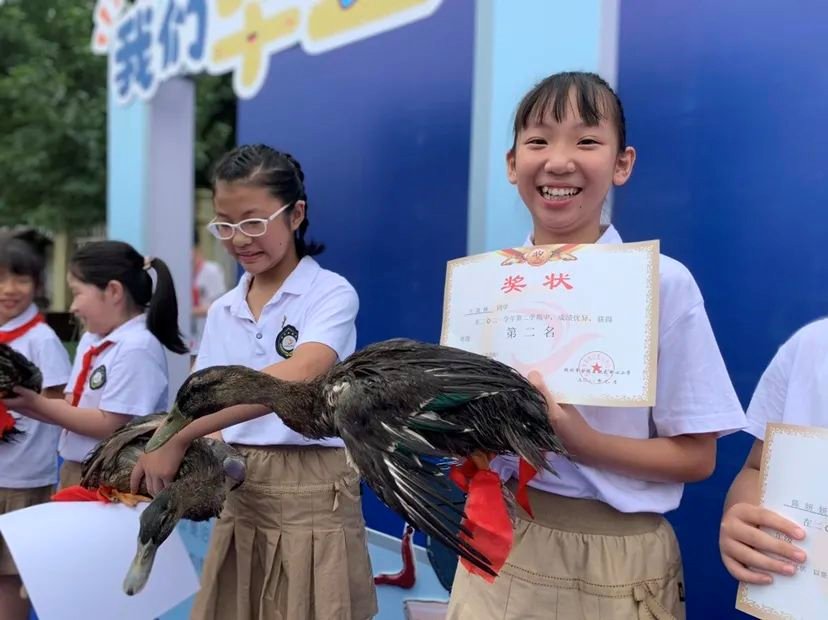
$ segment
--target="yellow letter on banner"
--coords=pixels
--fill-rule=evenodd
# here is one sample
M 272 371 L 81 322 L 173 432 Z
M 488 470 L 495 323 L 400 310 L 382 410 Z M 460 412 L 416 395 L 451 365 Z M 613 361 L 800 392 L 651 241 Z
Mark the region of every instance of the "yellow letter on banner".
M 321 53 L 337 47 L 387 31 L 429 16 L 438 8 L 443 0 L 318 0 L 311 7 L 302 41 L 303 48 L 309 53 Z

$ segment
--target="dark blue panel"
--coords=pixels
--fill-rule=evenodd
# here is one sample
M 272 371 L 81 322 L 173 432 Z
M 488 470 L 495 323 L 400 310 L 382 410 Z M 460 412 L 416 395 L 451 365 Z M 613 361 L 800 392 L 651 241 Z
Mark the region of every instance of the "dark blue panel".
M 298 48 L 271 56 L 269 75 L 260 95 L 239 105 L 239 142 L 265 142 L 294 154 L 305 168 L 309 200 L 310 237 L 326 243 L 329 249 L 318 259 L 324 266 L 345 275 L 357 289 L 361 303 L 358 324 L 359 346 L 391 337 L 404 336 L 438 342 L 446 261 L 466 254 L 466 239 L 473 61 L 474 1 L 450 0 L 427 19 L 318 56 L 310 56 Z M 375 500 L 366 498 L 368 524 L 399 536 L 403 525 L 387 516 Z
M 779 345 L 799 326 L 826 313 L 828 267 L 821 250 L 828 237 L 828 134 L 825 130 L 828 75 L 823 66 L 828 53 L 828 5 L 816 1 L 780 2 L 748 0 L 673 2 L 638 0 L 621 3 L 619 91 L 626 108 L 630 141 L 640 152 L 631 182 L 616 194 L 616 222 L 627 239 L 661 238 L 664 252 L 683 261 L 694 273 L 705 296 L 708 312 L 741 400 L 746 406 L 758 378 Z M 687 571 L 688 617 L 734 618 L 735 582 L 728 577 L 719 560 L 717 536 L 721 507 L 728 485 L 743 460 L 749 441 L 742 434 L 719 442 L 719 468 L 712 480 L 688 488 L 681 509 L 670 517 L 679 533 Z

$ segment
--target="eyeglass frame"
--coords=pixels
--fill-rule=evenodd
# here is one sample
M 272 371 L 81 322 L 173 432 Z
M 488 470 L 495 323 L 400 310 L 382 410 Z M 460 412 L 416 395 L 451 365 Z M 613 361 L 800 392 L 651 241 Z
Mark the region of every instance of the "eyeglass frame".
M 263 236 L 267 233 L 269 223 L 291 206 L 296 201 L 290 201 L 267 218 L 248 218 L 237 223 L 225 222 L 217 222 L 215 216 L 205 227 L 212 236 L 219 240 L 225 241 L 233 239 L 238 232 L 249 238 L 255 238 Z M 263 223 L 264 229 L 260 234 L 250 235 L 242 230 L 241 226 L 249 222 L 254 222 Z M 225 237 L 219 237 L 214 231 L 213 225 L 219 225 L 229 227 L 233 229 L 232 235 Z

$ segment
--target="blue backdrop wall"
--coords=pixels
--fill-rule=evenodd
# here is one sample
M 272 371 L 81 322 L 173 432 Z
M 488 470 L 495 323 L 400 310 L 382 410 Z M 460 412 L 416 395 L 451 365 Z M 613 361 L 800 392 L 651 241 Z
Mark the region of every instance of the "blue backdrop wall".
M 309 237 L 327 243 L 327 251 L 318 258 L 321 264 L 346 276 L 359 292 L 358 346 L 397 335 L 439 342 L 446 260 L 465 255 L 466 243 L 474 29 L 474 1 L 452 0 L 443 4 L 432 17 L 316 57 L 296 48 L 271 56 L 268 78 L 257 98 L 240 102 L 238 134 L 239 143 L 266 142 L 297 157 L 305 170 L 309 202 Z M 403 523 L 369 494 L 365 509 L 368 526 L 400 536 Z
M 692 3 L 636 0 L 620 3 L 619 90 L 626 109 L 630 142 L 639 149 L 637 167 L 629 184 L 616 193 L 615 220 L 628 239 L 661 238 L 662 251 L 686 263 L 700 283 L 714 330 L 743 405 L 747 406 L 757 380 L 780 344 L 798 327 L 826 313 L 828 266 L 822 251 L 828 238 L 828 135 L 825 130 L 828 77 L 823 65 L 828 49 L 828 5 L 813 1 L 773 2 L 700 0 Z M 729 483 L 741 465 L 750 441 L 741 433 L 720 442 L 718 468 L 712 480 L 688 487 L 681 508 L 670 517 L 680 537 L 687 575 L 688 618 L 747 618 L 733 609 L 736 584 L 722 568 L 716 543 L 721 505 Z
M 785 3 L 740 1 L 680 3 L 634 0 L 621 3 L 617 85 L 626 108 L 630 140 L 640 151 L 632 181 L 615 194 L 615 220 L 627 240 L 661 238 L 663 251 L 687 264 L 702 287 L 713 326 L 741 400 L 746 406 L 757 379 L 779 345 L 799 326 L 825 313 L 826 263 L 819 254 L 828 236 L 828 172 L 828 139 L 823 129 L 828 76 L 821 68 L 828 49 L 828 5 L 803 0 Z M 439 337 L 445 261 L 466 253 L 475 8 L 473 0 L 447 0 L 429 19 L 314 57 L 296 48 L 271 56 L 268 79 L 258 97 L 240 103 L 239 142 L 265 141 L 295 154 L 306 169 L 310 203 L 310 236 L 329 244 L 319 262 L 346 275 L 360 293 L 359 345 L 402 334 L 435 342 Z M 722 499 L 749 446 L 749 439 L 739 433 L 720 442 L 719 465 L 713 479 L 688 487 L 682 507 L 672 515 L 685 558 L 689 617 L 740 618 L 734 609 L 735 585 L 721 567 L 716 542 Z M 370 526 L 399 536 L 402 524 L 368 497 L 365 511 Z

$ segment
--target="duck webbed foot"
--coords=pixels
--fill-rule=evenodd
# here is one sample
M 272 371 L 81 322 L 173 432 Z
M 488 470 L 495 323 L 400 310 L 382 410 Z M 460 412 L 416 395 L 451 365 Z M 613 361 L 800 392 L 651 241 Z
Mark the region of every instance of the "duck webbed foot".
M 118 491 L 117 489 L 105 488 L 101 488 L 100 492 L 102 496 L 112 503 L 120 503 L 130 507 L 135 507 L 139 503 L 144 502 L 148 503 L 152 501 L 152 498 L 142 495 Z
M 478 450 L 469 455 L 468 459 L 474 463 L 478 470 L 485 470 L 489 469 L 490 464 L 495 455 L 490 453 L 486 453 L 482 451 Z

